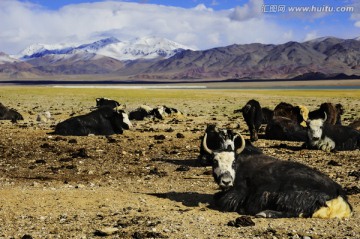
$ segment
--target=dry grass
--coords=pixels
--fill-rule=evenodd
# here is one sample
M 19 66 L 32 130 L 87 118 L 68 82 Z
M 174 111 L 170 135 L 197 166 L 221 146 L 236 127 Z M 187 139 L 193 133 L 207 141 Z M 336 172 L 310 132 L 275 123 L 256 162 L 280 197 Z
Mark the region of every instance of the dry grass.
M 297 105 L 301 104 L 306 106 L 311 110 L 317 108 L 320 102 L 325 102 L 342 103 L 346 109 L 346 113 L 344 117 L 352 119 L 360 116 L 358 109 L 360 108 L 360 94 L 358 90 L 238 90 L 204 89 L 120 89 L 98 88 L 64 88 L 42 87 L 0 87 L 0 101 L 5 105 L 18 109 L 25 113 L 35 107 L 37 111 L 50 110 L 56 108 L 63 108 L 63 102 L 73 102 L 72 106 L 74 111 L 79 111 L 86 110 L 95 104 L 95 98 L 100 97 L 105 97 L 115 99 L 121 103 L 126 104 L 129 110 L 133 109 L 142 104 L 147 104 L 152 106 L 165 104 L 179 109 L 186 113 L 210 113 L 216 110 L 227 114 L 232 113 L 234 109 L 240 109 L 249 99 L 257 99 L 262 106 L 272 108 L 282 101 Z
M 200 167 L 196 162 L 200 140 L 207 123 L 217 123 L 221 127 L 229 127 L 241 132 L 246 138 L 250 137 L 241 115 L 232 113 L 234 109 L 240 108 L 250 99 L 258 99 L 262 105 L 272 108 L 281 101 L 305 105 L 312 110 L 325 101 L 344 104 L 346 111 L 347 124 L 352 118 L 359 117 L 360 96 L 357 91 L 287 91 L 267 90 L 151 90 L 103 89 L 71 89 L 44 87 L 0 87 L 0 102 L 16 109 L 25 116 L 25 121 L 17 124 L 1 121 L 0 154 L 0 238 L 21 238 L 26 234 L 36 238 L 93 238 L 96 230 L 106 227 L 114 227 L 120 230 L 108 238 L 141 238 L 135 235 L 151 235 L 143 238 L 166 236 L 170 238 L 303 238 L 356 238 L 360 233 L 360 202 L 358 193 L 349 197 L 355 211 L 353 218 L 342 220 L 328 220 L 297 218 L 275 219 L 252 218 L 256 226 L 239 228 L 226 226 L 228 222 L 238 217 L 238 213 L 223 213 L 212 207 L 212 196 L 218 189 L 211 176 L 211 168 Z M 46 133 L 53 131 L 53 125 L 73 114 L 87 113 L 97 97 L 109 97 L 127 105 L 128 111 L 144 103 L 151 105 L 163 104 L 177 108 L 187 113 L 186 117 L 175 120 L 133 122 L 135 127 L 121 135 L 112 135 L 111 139 L 100 136 L 78 137 L 50 136 Z M 345 187 L 360 187 L 358 178 L 348 175 L 359 171 L 359 150 L 330 153 L 314 150 L 300 149 L 302 142 L 288 142 L 261 139 L 254 144 L 267 154 L 286 160 L 295 160 L 320 170 Z M 55 120 L 42 125 L 35 121 L 36 113 L 45 110 L 50 110 Z M 76 156 L 83 148 L 88 157 Z M 157 140 L 154 135 L 164 135 L 166 140 Z M 179 171 L 180 166 L 188 167 L 187 171 Z M 176 137 L 179 132 L 185 137 Z M 342 166 L 334 166 L 334 162 Z

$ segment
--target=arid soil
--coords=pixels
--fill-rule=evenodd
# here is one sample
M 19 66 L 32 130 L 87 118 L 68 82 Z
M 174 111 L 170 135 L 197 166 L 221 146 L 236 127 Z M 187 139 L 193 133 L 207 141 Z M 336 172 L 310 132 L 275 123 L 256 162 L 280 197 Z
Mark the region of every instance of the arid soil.
M 360 238 L 360 154 L 359 150 L 326 153 L 321 151 L 301 149 L 302 142 L 274 141 L 262 139 L 254 143 L 266 153 L 284 160 L 298 161 L 322 171 L 344 187 L 349 192 L 349 199 L 355 211 L 351 219 L 306 219 L 302 218 L 278 219 L 247 218 L 248 226 L 239 223 L 236 228 L 233 222 L 242 215 L 217 210 L 213 204 L 212 195 L 219 190 L 211 175 L 211 168 L 200 166 L 196 160 L 199 152 L 200 139 L 208 123 L 217 123 L 219 127 L 231 128 L 249 138 L 247 128 L 241 115 L 232 113 L 251 99 L 257 99 L 262 105 L 272 108 L 282 101 L 294 104 L 302 104 L 313 110 L 322 102 L 343 103 L 346 112 L 342 119 L 344 125 L 359 117 L 360 92 L 296 92 L 221 90 L 173 90 L 63 89 L 6 87 L 0 89 L 0 103 L 17 109 L 26 119 L 15 124 L 7 121 L 0 121 L 0 238 L 95 238 L 99 237 L 116 238 L 272 238 Z M 87 113 L 90 107 L 95 106 L 95 97 L 109 97 L 127 105 L 129 111 L 144 103 L 153 106 L 161 104 L 177 108 L 185 114 L 179 118 L 169 118 L 162 121 L 134 121 L 132 129 L 120 135 L 75 137 L 71 136 L 59 136 L 50 134 L 57 123 L 72 116 Z M 49 122 L 41 123 L 36 121 L 37 113 L 49 110 L 53 117 Z

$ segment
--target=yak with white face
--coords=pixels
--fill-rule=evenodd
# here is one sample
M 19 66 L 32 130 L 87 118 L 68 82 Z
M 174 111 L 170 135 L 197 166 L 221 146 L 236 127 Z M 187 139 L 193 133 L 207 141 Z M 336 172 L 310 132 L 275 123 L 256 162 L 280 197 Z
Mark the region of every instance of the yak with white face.
M 309 142 L 311 146 L 322 150 L 325 151 L 330 151 L 334 149 L 335 147 L 335 142 L 330 138 L 329 138 L 323 134 L 324 123 L 326 123 L 321 119 L 315 119 L 317 120 L 313 120 L 309 121 L 308 126 L 308 136 Z
M 205 166 L 209 166 L 213 165 L 213 155 L 209 151 L 205 150 L 205 145 L 211 152 L 222 151 L 230 151 L 234 152 L 237 145 L 241 145 L 241 139 L 238 134 L 235 133 L 232 129 L 224 128 L 219 128 L 214 124 L 210 124 L 206 128 L 204 136 L 202 138 L 200 146 L 200 153 L 198 157 L 198 160 L 200 164 Z M 246 140 L 245 146 L 243 154 L 261 154 L 262 150 L 256 147 L 252 144 L 250 140 Z
M 316 119 L 307 121 L 308 129 L 307 133 L 308 135 L 307 143 L 310 148 L 320 149 L 324 151 L 343 150 L 354 150 L 360 148 L 360 133 L 352 128 L 347 126 L 337 125 L 333 125 L 327 122 L 326 121 L 327 116 L 325 112 L 325 119 Z
M 339 218 L 346 218 L 352 216 L 352 206 L 349 204 L 345 190 L 338 184 L 322 173 L 312 168 L 294 161 L 282 160 L 263 154 L 244 154 L 245 150 L 245 141 L 240 134 L 241 143 L 240 147 L 237 143 L 235 151 L 217 150 L 210 150 L 206 144 L 206 140 L 203 141 L 204 147 L 212 156 L 213 164 L 213 176 L 217 184 L 220 186 L 221 190 L 214 195 L 214 201 L 217 207 L 223 211 L 228 211 L 268 218 L 293 217 Z
M 212 160 L 213 176 L 218 185 L 224 190 L 228 188 L 233 186 L 235 178 L 235 153 L 234 149 L 225 149 L 226 151 L 223 149 L 220 149 L 220 151 L 210 150 L 207 145 L 207 134 L 205 134 L 203 141 L 203 149 L 207 152 L 212 156 Z M 240 154 L 244 150 L 245 146 L 245 141 L 243 136 L 236 134 L 234 138 L 240 137 L 241 141 L 241 145 L 236 151 L 237 154 Z M 234 139 L 233 143 L 236 140 Z
M 208 125 L 205 131 L 204 137 L 202 139 L 200 147 L 200 153 L 198 157 L 198 161 L 203 165 L 208 165 L 206 166 L 212 165 L 212 161 L 211 154 L 209 154 L 206 150 L 205 151 L 203 146 L 204 144 L 204 138 L 205 138 L 207 147 L 211 150 L 224 150 L 233 151 L 234 149 L 234 142 L 235 136 L 236 134 L 230 129 L 222 129 L 218 128 L 215 124 L 212 124 Z

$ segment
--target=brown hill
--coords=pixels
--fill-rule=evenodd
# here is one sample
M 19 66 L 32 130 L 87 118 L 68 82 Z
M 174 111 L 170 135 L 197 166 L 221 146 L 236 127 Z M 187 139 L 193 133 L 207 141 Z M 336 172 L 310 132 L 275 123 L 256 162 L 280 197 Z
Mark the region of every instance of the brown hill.
M 157 80 L 164 79 L 183 79 L 187 80 L 206 79 L 287 79 L 313 72 L 318 72 L 327 76 L 342 74 L 351 75 L 360 75 L 360 41 L 355 39 L 343 39 L 327 37 L 301 43 L 297 42 L 289 42 L 277 45 L 256 43 L 240 45 L 236 44 L 228 46 L 199 51 L 184 50 L 167 59 L 160 58 L 149 60 L 122 61 L 93 53 L 79 53 L 59 55 L 46 55 L 23 62 L 7 62 L 0 65 L 0 76 L 4 74 L 11 78 L 40 76 L 73 75 L 93 75 L 100 78 L 109 75 L 123 79 L 134 79 L 138 80 L 147 79 Z

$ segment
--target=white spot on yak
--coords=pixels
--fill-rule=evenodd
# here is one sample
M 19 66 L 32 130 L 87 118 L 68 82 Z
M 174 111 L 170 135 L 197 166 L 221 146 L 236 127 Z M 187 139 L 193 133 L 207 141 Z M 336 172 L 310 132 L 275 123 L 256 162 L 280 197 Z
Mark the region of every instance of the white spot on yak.
M 129 127 L 130 129 L 132 126 L 132 124 L 129 119 L 127 114 L 126 113 L 122 113 L 123 119 L 123 123 L 127 124 Z
M 222 144 L 222 149 L 228 149 L 230 147 L 231 150 L 234 150 L 235 149 L 234 140 L 233 138 L 229 138 L 229 136 L 227 130 L 221 130 L 219 131 L 223 134 L 220 134 L 224 141 L 222 142 L 223 146 Z

